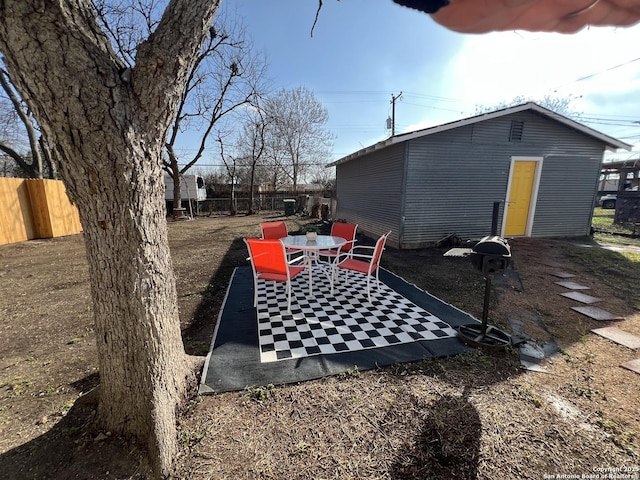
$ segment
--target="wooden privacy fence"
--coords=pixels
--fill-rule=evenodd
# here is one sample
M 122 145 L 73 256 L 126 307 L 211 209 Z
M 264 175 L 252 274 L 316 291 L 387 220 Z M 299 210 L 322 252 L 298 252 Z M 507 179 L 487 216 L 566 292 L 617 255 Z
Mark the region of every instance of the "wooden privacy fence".
M 0 178 L 0 245 L 19 242 L 37 238 L 50 238 L 78 233 L 82 231 L 77 208 L 70 203 L 63 182 L 56 180 L 6 178 Z

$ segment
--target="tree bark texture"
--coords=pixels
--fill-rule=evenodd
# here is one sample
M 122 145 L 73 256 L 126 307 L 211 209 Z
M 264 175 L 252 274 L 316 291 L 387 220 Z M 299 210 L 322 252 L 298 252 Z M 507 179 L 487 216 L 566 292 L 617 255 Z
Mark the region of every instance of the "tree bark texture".
M 0 0 L 0 47 L 14 84 L 40 124 L 43 134 L 60 162 L 59 168 L 71 199 L 79 209 L 87 247 L 101 380 L 98 418 L 104 428 L 118 434 L 133 435 L 148 444 L 151 462 L 159 476 L 168 474 L 176 450 L 176 411 L 186 397 L 187 358 L 182 345 L 173 272 L 167 238 L 161 154 L 169 125 L 189 69 L 205 37 L 219 2 L 211 0 L 171 0 L 156 31 L 138 49 L 135 69 L 127 70 L 96 23 L 89 0 Z

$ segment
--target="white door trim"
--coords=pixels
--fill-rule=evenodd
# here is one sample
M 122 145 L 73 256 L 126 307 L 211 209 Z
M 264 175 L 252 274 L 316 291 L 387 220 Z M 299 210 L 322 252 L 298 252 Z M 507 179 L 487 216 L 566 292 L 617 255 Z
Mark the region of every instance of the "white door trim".
M 544 157 L 535 156 L 512 156 L 511 158 L 508 183 L 505 200 L 505 207 L 503 210 L 503 214 L 501 232 L 501 236 L 503 236 L 509 209 L 509 201 L 512 184 L 512 179 L 515 163 L 518 161 L 533 161 L 537 162 L 534 177 L 527 221 L 525 236 L 530 236 L 533 225 L 535 214 L 538 194 L 541 175 L 543 162 Z

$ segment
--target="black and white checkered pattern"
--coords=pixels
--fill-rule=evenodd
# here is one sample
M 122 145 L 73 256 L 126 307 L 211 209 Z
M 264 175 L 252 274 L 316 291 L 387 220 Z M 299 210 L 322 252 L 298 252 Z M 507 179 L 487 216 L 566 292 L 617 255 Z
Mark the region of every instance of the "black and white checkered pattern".
M 261 362 L 272 362 L 286 359 L 382 347 L 397 344 L 456 336 L 456 331 L 451 326 L 405 298 L 380 281 L 379 292 L 372 277 L 372 304 L 367 300 L 366 278 L 361 274 L 349 272 L 349 283 L 342 280 L 336 283 L 334 295 L 330 294 L 329 278 L 314 265 L 313 276 L 313 298 L 307 298 L 309 293 L 307 272 L 302 273 L 292 281 L 292 299 L 291 312 L 286 312 L 287 302 L 284 285 L 260 281 L 258 287 L 258 327 Z

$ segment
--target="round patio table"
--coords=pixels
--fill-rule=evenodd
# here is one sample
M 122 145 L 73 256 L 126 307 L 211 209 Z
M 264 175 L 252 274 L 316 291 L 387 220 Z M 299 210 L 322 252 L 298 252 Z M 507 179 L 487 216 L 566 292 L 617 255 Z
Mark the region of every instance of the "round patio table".
M 327 235 L 317 235 L 315 240 L 311 240 L 307 239 L 306 235 L 302 235 L 290 236 L 292 235 L 280 239 L 285 247 L 302 250 L 304 254 L 305 263 L 309 273 L 309 296 L 313 297 L 312 282 L 312 269 L 313 263 L 318 263 L 318 254 L 320 250 L 327 250 L 336 249 L 346 244 L 347 240 L 343 238 Z

